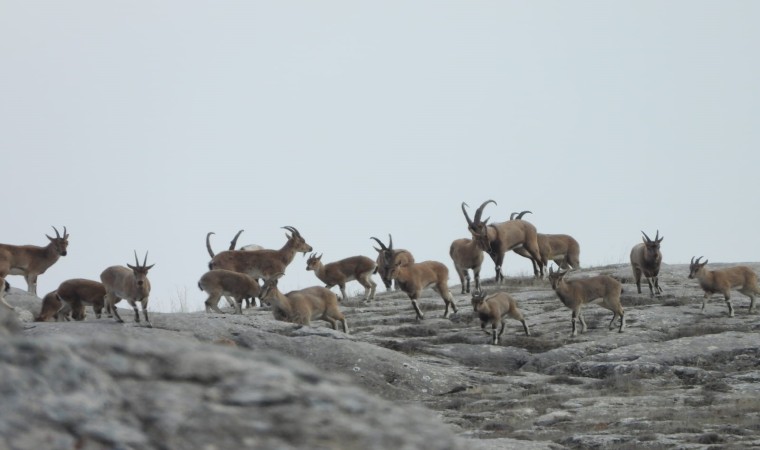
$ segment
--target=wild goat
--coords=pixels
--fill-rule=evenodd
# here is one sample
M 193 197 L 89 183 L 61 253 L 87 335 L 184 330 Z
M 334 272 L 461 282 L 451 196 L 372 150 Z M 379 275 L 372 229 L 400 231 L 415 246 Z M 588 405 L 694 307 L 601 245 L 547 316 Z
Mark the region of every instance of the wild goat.
M 565 234 L 547 234 L 537 233 L 537 239 L 541 260 L 537 261 L 532 258 L 525 248 L 517 248 L 513 251 L 519 255 L 527 258 L 531 260 L 535 277 L 543 276 L 544 271 L 547 267 L 549 261 L 553 261 L 561 268 L 566 270 L 571 269 L 578 269 L 580 266 L 579 258 L 580 248 L 578 243 L 572 236 Z M 519 213 L 513 212 L 510 216 L 510 220 L 521 220 L 523 215 L 532 211 L 523 211 Z
M 718 293 L 723 295 L 729 311 L 729 317 L 734 317 L 734 311 L 730 299 L 730 293 L 731 289 L 736 289 L 741 293 L 750 298 L 749 314 L 753 309 L 755 301 L 755 294 L 760 294 L 760 289 L 757 276 L 748 266 L 737 266 L 712 271 L 705 269 L 708 260 L 700 263 L 701 256 L 695 260 L 692 256 L 690 267 L 689 279 L 698 279 L 700 286 L 704 291 L 704 295 L 701 310 L 704 310 L 707 299 L 713 294 Z
M 662 255 L 660 249 L 660 244 L 664 237 L 659 237 L 659 230 L 657 230 L 656 238 L 652 241 L 642 230 L 643 242 L 636 245 L 631 249 L 630 259 L 634 277 L 637 287 L 638 294 L 641 294 L 641 280 L 642 274 L 645 277 L 650 289 L 650 297 L 661 294 L 662 290 L 659 286 L 658 276 L 662 259 Z
M 477 243 L 473 239 L 461 238 L 453 241 L 450 246 L 449 254 L 452 259 L 461 283 L 461 294 L 470 293 L 470 280 L 469 270 L 472 270 L 475 283 L 475 290 L 480 291 L 480 272 L 484 257 L 483 251 Z
M 484 329 L 488 323 L 492 323 L 492 344 L 495 345 L 499 344 L 501 335 L 503 334 L 505 327 L 503 320 L 508 316 L 522 323 L 526 336 L 530 336 L 530 332 L 527 324 L 521 312 L 518 308 L 516 300 L 508 294 L 504 292 L 499 292 L 488 295 L 486 292 L 476 289 L 472 295 L 471 302 L 474 310 L 481 322 L 481 330 L 487 334 L 490 334 Z M 500 324 L 500 330 L 497 335 L 497 329 Z
M 389 262 L 386 262 L 386 269 L 390 278 L 396 282 L 398 287 L 409 296 L 416 313 L 417 320 L 425 319 L 417 302 L 424 288 L 431 287 L 439 294 L 445 303 L 444 318 L 448 318 L 450 305 L 453 312 L 457 313 L 457 308 L 447 284 L 448 278 L 448 268 L 443 264 L 436 261 L 425 261 L 418 263 L 405 264 L 395 258 Z
M 152 327 L 148 317 L 147 308 L 151 286 L 147 276 L 148 272 L 154 265 L 147 266 L 147 251 L 142 266 L 139 262 L 135 251 L 135 259 L 136 265 L 127 264 L 127 267 L 119 266 L 110 266 L 99 275 L 106 291 L 105 298 L 106 311 L 113 314 L 120 323 L 124 323 L 115 306 L 121 299 L 125 299 L 133 307 L 135 314 L 135 322 L 140 323 L 136 302 L 140 302 L 147 327 Z
M 223 313 L 218 307 L 218 302 L 222 295 L 232 297 L 234 300 L 235 314 L 242 314 L 242 304 L 244 299 L 249 299 L 257 297 L 260 292 L 260 287 L 258 281 L 251 277 L 245 274 L 222 269 L 215 269 L 207 272 L 201 277 L 198 283 L 199 289 L 206 292 L 209 296 L 205 303 L 206 313 L 212 312 Z
M 492 200 L 487 200 L 477 210 L 472 221 L 465 210 L 466 203 L 462 203 L 461 207 L 468 224 L 468 229 L 471 233 L 473 240 L 477 242 L 481 249 L 487 252 L 495 262 L 496 281 L 500 283 L 503 279 L 502 267 L 504 258 L 506 252 L 521 247 L 525 248 L 531 258 L 537 261 L 541 260 L 537 237 L 536 227 L 524 220 L 514 220 L 488 225 L 488 218 L 481 222 L 481 218 L 484 207 L 489 203 L 497 203 Z M 543 276 L 543 268 L 541 268 L 541 276 Z
M 338 302 L 336 294 L 324 287 L 316 286 L 294 291 L 284 294 L 278 289 L 278 279 L 285 274 L 280 273 L 264 281 L 261 292 L 262 301 L 269 303 L 272 307 L 273 316 L 277 320 L 285 321 L 310 326 L 311 320 L 324 320 L 331 324 L 332 328 L 337 330 L 337 322 L 341 322 L 343 330 L 346 334 L 350 334 L 345 316 L 338 309 Z
M 70 279 L 61 283 L 56 290 L 58 300 L 65 305 L 69 305 L 72 315 L 75 320 L 82 320 L 86 317 L 85 310 L 85 306 L 91 306 L 97 318 L 100 318 L 104 305 L 106 290 L 103 284 L 96 281 L 85 279 Z
M 365 289 L 365 301 L 374 299 L 377 284 L 371 279 L 372 275 L 376 268 L 376 263 L 366 256 L 356 256 L 350 257 L 324 265 L 321 261 L 322 255 L 317 256 L 313 254 L 308 258 L 306 270 L 314 271 L 315 275 L 330 288 L 336 285 L 339 287 L 343 301 L 348 298 L 346 293 L 345 286 L 348 281 L 357 280 Z
M 59 299 L 55 290 L 43 296 L 41 309 L 39 315 L 35 317 L 34 321 L 41 322 L 49 321 L 52 317 L 56 321 L 60 321 L 64 320 L 69 321 L 72 315 L 72 311 L 70 306 Z M 85 317 L 82 315 L 75 317 L 75 320 L 81 320 Z M 83 314 L 84 310 L 80 311 Z
M 28 285 L 28 293 L 36 295 L 37 277 L 42 274 L 62 256 L 66 256 L 69 236 L 64 226 L 63 237 L 54 226 L 53 228 L 56 234 L 55 238 L 46 235 L 50 242 L 44 247 L 29 245 L 23 245 L 19 246 L 6 244 L 0 244 L 0 279 L 4 280 L 9 275 L 23 275 Z M 0 289 L 0 302 L 11 309 L 15 309 L 4 300 L 4 290 Z
M 244 251 L 256 251 L 265 249 L 261 246 L 256 244 L 249 244 L 241 247 L 239 250 Z M 236 234 L 230 243 L 228 251 L 234 251 L 239 237 L 244 230 L 240 229 Z M 207 250 L 211 258 L 213 259 L 215 255 L 211 247 L 210 240 L 210 236 L 215 232 L 208 232 L 206 238 L 206 244 Z M 231 297 L 225 294 L 224 296 L 230 307 L 231 306 L 236 307 L 236 301 Z M 246 307 L 251 307 L 251 302 L 247 297 L 245 300 L 246 304 Z
M 286 226 L 281 227 L 291 232 L 290 236 L 286 233 L 287 243 L 279 250 L 238 251 L 230 250 L 221 252 L 213 257 L 209 265 L 209 270 L 218 269 L 224 269 L 246 274 L 256 279 L 268 279 L 284 271 L 294 258 L 297 252 L 307 253 L 313 251 L 311 247 L 294 227 Z
M 386 262 L 395 259 L 403 264 L 409 264 L 415 262 L 413 255 L 408 250 L 402 249 L 393 249 L 392 237 L 389 233 L 389 247 L 386 247 L 377 237 L 370 237 L 379 244 L 381 248 L 373 247 L 378 253 L 378 256 L 376 260 L 376 270 L 388 291 L 392 288 L 393 281 L 388 275 Z
M 572 311 L 572 336 L 577 336 L 576 322 L 579 318 L 582 325 L 581 333 L 585 332 L 587 328 L 581 309 L 584 304 L 591 303 L 601 300 L 599 305 L 613 312 L 613 317 L 609 325 L 610 331 L 614 326 L 616 318 L 620 316 L 620 323 L 619 332 L 623 332 L 625 325 L 624 311 L 620 301 L 620 296 L 622 292 L 621 284 L 618 280 L 606 275 L 595 276 L 583 279 L 569 280 L 564 279 L 567 271 L 554 272 L 550 267 L 549 276 L 552 287 L 563 304 Z

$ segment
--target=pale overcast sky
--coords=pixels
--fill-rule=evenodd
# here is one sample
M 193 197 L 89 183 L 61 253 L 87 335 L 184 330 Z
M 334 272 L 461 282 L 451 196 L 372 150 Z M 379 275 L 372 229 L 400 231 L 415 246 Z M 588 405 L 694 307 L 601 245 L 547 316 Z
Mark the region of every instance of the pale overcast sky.
M 246 229 L 239 242 L 280 248 L 285 242 L 283 225 L 295 226 L 326 262 L 358 254 L 376 257 L 370 237 L 393 235 L 395 246 L 412 250 L 418 261 L 435 259 L 450 266 L 450 285 L 459 283 L 447 251 L 452 240 L 469 235 L 459 204 L 464 201 L 474 208 L 489 198 L 499 202 L 485 209 L 492 221 L 506 220 L 511 212 L 527 209 L 539 232 L 572 234 L 580 243 L 582 266 L 627 262 L 630 248 L 641 240 L 641 229 L 651 236 L 660 230 L 665 263 L 686 263 L 694 255 L 722 262 L 760 261 L 758 182 L 760 127 L 760 1 L 382 1 L 0 1 L 0 144 L 5 192 L 0 243 L 45 245 L 53 226 L 70 231 L 69 253 L 39 278 L 40 296 L 68 278 L 95 278 L 108 266 L 133 262 L 133 251 L 150 251 L 151 310 L 169 310 L 183 290 L 192 309 L 200 308 L 205 297 L 195 286 L 209 260 L 203 239 L 212 230 L 215 251 L 223 250 L 238 229 Z M 282 281 L 285 290 L 320 284 L 299 254 Z M 530 261 L 510 253 L 504 262 L 508 274 L 530 274 Z M 22 277 L 9 276 L 12 286 L 26 288 Z M 484 264 L 484 276 L 493 277 L 493 262 Z M 348 292 L 362 290 L 353 282 Z

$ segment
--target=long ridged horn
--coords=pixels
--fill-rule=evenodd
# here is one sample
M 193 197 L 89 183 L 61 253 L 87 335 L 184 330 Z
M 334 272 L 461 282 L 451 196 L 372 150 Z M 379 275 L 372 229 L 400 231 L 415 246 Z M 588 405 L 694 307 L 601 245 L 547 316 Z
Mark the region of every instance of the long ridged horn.
M 236 244 L 239 237 L 244 230 L 240 229 L 234 237 L 230 244 L 229 250 L 235 250 Z
M 67 229 L 65 225 L 63 228 L 63 237 L 66 238 L 68 237 Z
M 372 239 L 376 241 L 381 247 L 382 250 L 388 250 L 388 249 L 379 239 L 375 237 L 371 237 L 370 239 Z
M 474 225 L 473 222 L 468 215 L 466 211 L 465 207 L 468 206 L 465 202 L 462 202 L 461 207 L 465 217 L 468 223 L 468 225 L 471 229 Z
M 389 241 L 388 250 L 393 250 L 393 246 L 392 237 L 390 233 L 389 234 Z
M 496 205 L 498 204 L 493 200 L 487 200 L 477 209 L 475 214 L 474 221 L 477 224 L 481 223 L 481 218 L 483 210 L 488 203 L 493 203 Z M 486 219 L 487 223 L 488 219 Z
M 528 213 L 532 214 L 532 211 L 526 210 L 521 212 L 517 215 L 516 219 L 521 220 L 524 215 Z
M 649 243 L 653 242 L 652 241 L 642 230 L 641 232 L 647 241 Z
M 295 235 L 300 235 L 300 234 L 296 228 L 291 226 L 284 226 L 280 228 L 282 228 L 292 232 L 294 236 Z
M 210 235 L 215 234 L 214 232 L 208 232 L 206 238 L 206 244 L 209 255 L 213 258 L 215 255 L 211 247 L 210 242 Z

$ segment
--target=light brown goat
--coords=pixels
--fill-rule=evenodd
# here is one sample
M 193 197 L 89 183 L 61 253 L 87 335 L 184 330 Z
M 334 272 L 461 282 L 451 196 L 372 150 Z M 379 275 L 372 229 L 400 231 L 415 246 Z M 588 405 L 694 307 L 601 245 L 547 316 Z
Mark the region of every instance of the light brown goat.
M 206 292 L 209 296 L 205 303 L 205 308 L 207 313 L 212 312 L 223 313 L 218 307 L 218 303 L 222 295 L 234 298 L 235 314 L 242 314 L 242 304 L 244 300 L 254 298 L 258 296 L 260 292 L 260 287 L 258 281 L 248 275 L 223 269 L 214 269 L 203 274 L 198 283 L 199 289 Z
M 148 317 L 147 308 L 151 286 L 147 276 L 148 272 L 154 265 L 147 266 L 147 251 L 142 266 L 138 260 L 135 251 L 135 266 L 127 264 L 127 267 L 119 266 L 112 266 L 106 269 L 101 273 L 100 277 L 106 291 L 105 300 L 106 311 L 115 315 L 117 321 L 123 323 L 115 306 L 121 299 L 125 299 L 133 307 L 135 315 L 135 322 L 139 323 L 140 319 L 136 302 L 140 302 L 147 327 L 152 327 Z
M 549 261 L 553 261 L 561 268 L 567 270 L 576 269 L 580 268 L 579 256 L 580 252 L 580 248 L 578 243 L 572 236 L 565 234 L 549 234 L 537 233 L 537 240 L 541 257 L 540 261 L 534 260 L 526 249 L 521 247 L 514 249 L 515 253 L 531 260 L 533 266 L 534 276 L 543 278 L 543 274 L 548 265 Z M 526 213 L 531 213 L 531 211 L 523 211 L 519 213 L 513 212 L 510 216 L 510 220 L 521 220 Z
M 533 260 L 541 261 L 536 228 L 530 223 L 524 220 L 514 220 L 488 225 L 488 218 L 481 221 L 483 209 L 489 203 L 497 203 L 492 200 L 488 200 L 477 209 L 472 221 L 466 211 L 466 203 L 462 203 L 461 207 L 468 224 L 468 229 L 472 235 L 472 239 L 476 241 L 482 250 L 488 253 L 495 263 L 496 281 L 500 283 L 503 279 L 502 267 L 505 253 L 523 246 Z M 543 276 L 543 267 L 541 267 L 541 276 Z
M 424 288 L 430 287 L 439 294 L 445 303 L 444 319 L 449 316 L 449 307 L 451 306 L 453 312 L 457 313 L 457 308 L 455 304 L 454 299 L 447 285 L 448 279 L 448 269 L 444 264 L 436 261 L 425 261 L 418 263 L 404 264 L 398 260 L 394 260 L 386 264 L 386 269 L 390 278 L 396 282 L 399 288 L 409 296 L 416 313 L 417 320 L 422 320 L 424 317 L 417 302 Z
M 529 328 L 520 310 L 515 299 L 505 292 L 497 292 L 489 295 L 485 292 L 480 290 L 475 290 L 472 295 L 471 302 L 474 310 L 481 322 L 481 330 L 487 334 L 490 334 L 484 329 L 488 323 L 492 323 L 492 344 L 495 345 L 499 344 L 501 335 L 503 334 L 506 325 L 503 320 L 508 316 L 522 323 L 526 336 L 530 336 Z M 500 325 L 500 329 L 497 335 L 497 329 Z
M 642 275 L 645 277 L 650 289 L 650 297 L 661 294 L 662 290 L 659 285 L 659 281 L 658 276 L 662 259 L 662 254 L 660 250 L 660 244 L 664 237 L 659 237 L 659 230 L 657 230 L 656 238 L 652 241 L 642 230 L 643 242 L 636 245 L 631 249 L 630 260 L 634 277 L 637 287 L 638 294 L 641 294 L 641 279 Z
M 470 293 L 470 280 L 469 270 L 472 270 L 475 283 L 475 291 L 480 290 L 480 273 L 484 257 L 483 251 L 477 243 L 473 239 L 462 238 L 454 240 L 451 244 L 449 252 L 460 280 L 461 286 L 461 294 Z
M 249 244 L 241 247 L 239 250 L 242 251 L 255 251 L 262 250 L 265 248 L 257 244 Z M 215 232 L 208 232 L 206 238 L 206 244 L 207 250 L 211 258 L 213 259 L 215 255 L 210 243 L 210 236 Z M 239 237 L 244 230 L 239 230 L 231 241 L 228 250 L 230 251 L 234 251 Z M 231 306 L 236 307 L 236 300 L 231 297 L 231 296 L 225 295 L 224 296 L 230 307 Z M 247 298 L 245 299 L 246 307 L 251 307 L 251 300 Z
M 331 324 L 332 328 L 337 330 L 337 323 L 341 322 L 343 330 L 346 334 L 350 334 L 345 317 L 338 307 L 337 295 L 325 287 L 315 286 L 283 294 L 278 288 L 278 280 L 284 274 L 277 274 L 264 281 L 261 291 L 261 299 L 271 305 L 274 319 L 310 326 L 311 320 L 324 320 Z
M 37 277 L 42 274 L 61 257 L 67 254 L 68 239 L 69 235 L 64 227 L 63 237 L 54 226 L 53 228 L 56 234 L 55 238 L 46 235 L 50 242 L 44 247 L 29 245 L 23 245 L 19 246 L 6 244 L 0 244 L 0 280 L 4 280 L 9 275 L 23 275 L 28 285 L 28 293 L 37 295 Z M 15 309 L 4 300 L 4 290 L 0 288 L 0 303 L 11 309 Z
M 318 256 L 312 254 L 307 261 L 307 265 L 306 270 L 314 271 L 315 275 L 330 288 L 337 285 L 341 292 L 342 300 L 348 299 L 346 292 L 346 283 L 350 281 L 355 280 L 361 284 L 365 289 L 365 301 L 374 299 L 377 284 L 371 279 L 372 275 L 376 268 L 376 262 L 365 256 L 355 256 L 346 258 L 326 264 L 321 263 L 322 253 Z
M 387 248 L 377 237 L 370 237 L 379 244 L 381 248 L 373 247 L 378 253 L 376 261 L 376 270 L 387 290 L 390 290 L 393 285 L 393 281 L 388 275 L 387 262 L 395 260 L 403 264 L 410 264 L 415 262 L 414 256 L 408 250 L 402 249 L 393 249 L 392 237 L 389 233 L 389 245 Z
M 585 304 L 600 301 L 601 306 L 613 312 L 613 317 L 609 325 L 609 329 L 613 329 L 616 318 L 620 316 L 620 323 L 619 332 L 623 332 L 625 325 L 624 311 L 620 301 L 622 291 L 621 282 L 607 275 L 600 275 L 582 279 L 570 280 L 564 280 L 567 271 L 554 272 L 549 268 L 549 277 L 552 287 L 559 298 L 566 307 L 572 310 L 572 337 L 577 335 L 576 321 L 579 319 L 582 325 L 581 333 L 585 332 L 587 328 L 581 309 Z
M 240 251 L 230 250 L 221 252 L 213 257 L 208 269 L 224 269 L 246 274 L 254 278 L 266 280 L 280 273 L 284 273 L 286 268 L 292 261 L 298 252 L 306 253 L 313 251 L 311 247 L 294 227 L 287 226 L 283 228 L 291 232 L 290 236 L 286 234 L 287 241 L 281 249 L 277 250 L 266 249 L 255 251 Z
M 703 311 L 705 307 L 707 299 L 713 294 L 717 293 L 723 295 L 729 311 L 729 317 L 734 317 L 734 311 L 730 299 L 730 293 L 731 289 L 735 289 L 746 296 L 750 297 L 749 314 L 753 311 L 755 300 L 755 295 L 760 293 L 760 288 L 757 275 L 748 266 L 739 266 L 709 271 L 705 267 L 709 260 L 700 263 L 701 256 L 695 260 L 692 256 L 690 267 L 689 279 L 698 279 L 700 286 L 704 291 L 704 295 L 701 310 Z

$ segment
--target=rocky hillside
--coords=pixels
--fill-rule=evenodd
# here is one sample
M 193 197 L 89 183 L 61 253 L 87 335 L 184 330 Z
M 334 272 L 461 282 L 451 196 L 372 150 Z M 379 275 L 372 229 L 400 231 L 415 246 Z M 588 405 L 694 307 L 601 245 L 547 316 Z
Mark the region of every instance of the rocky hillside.
M 627 265 L 585 269 L 568 278 L 607 273 L 623 280 L 627 327 L 623 334 L 606 328 L 612 313 L 594 304 L 584 308 L 589 331 L 572 339 L 570 312 L 560 303 L 547 281 L 509 279 L 501 288 L 515 295 L 533 333 L 526 337 L 519 322 L 509 320 L 500 346 L 492 346 L 472 315 L 469 296 L 452 287 L 460 312 L 443 320 L 443 301 L 429 290 L 420 303 L 427 318 L 418 324 L 407 296 L 397 293 L 380 294 L 371 304 L 355 299 L 342 303 L 352 334 L 347 336 L 319 322 L 308 328 L 275 321 L 266 309 L 247 309 L 243 315 L 194 313 L 152 314 L 153 329 L 133 323 L 131 311 L 124 311 L 125 325 L 90 314 L 84 322 L 32 323 L 41 301 L 13 289 L 8 298 L 20 314 L 1 312 L 5 336 L 0 352 L 0 386 L 4 401 L 0 413 L 0 449 L 203 448 L 496 449 L 617 448 L 740 448 L 760 446 L 760 363 L 758 345 L 760 314 L 747 312 L 749 300 L 737 292 L 732 293 L 736 316 L 729 319 L 724 301 L 716 295 L 700 312 L 702 293 L 684 265 L 664 266 L 660 282 L 665 294 L 659 299 L 637 294 Z

